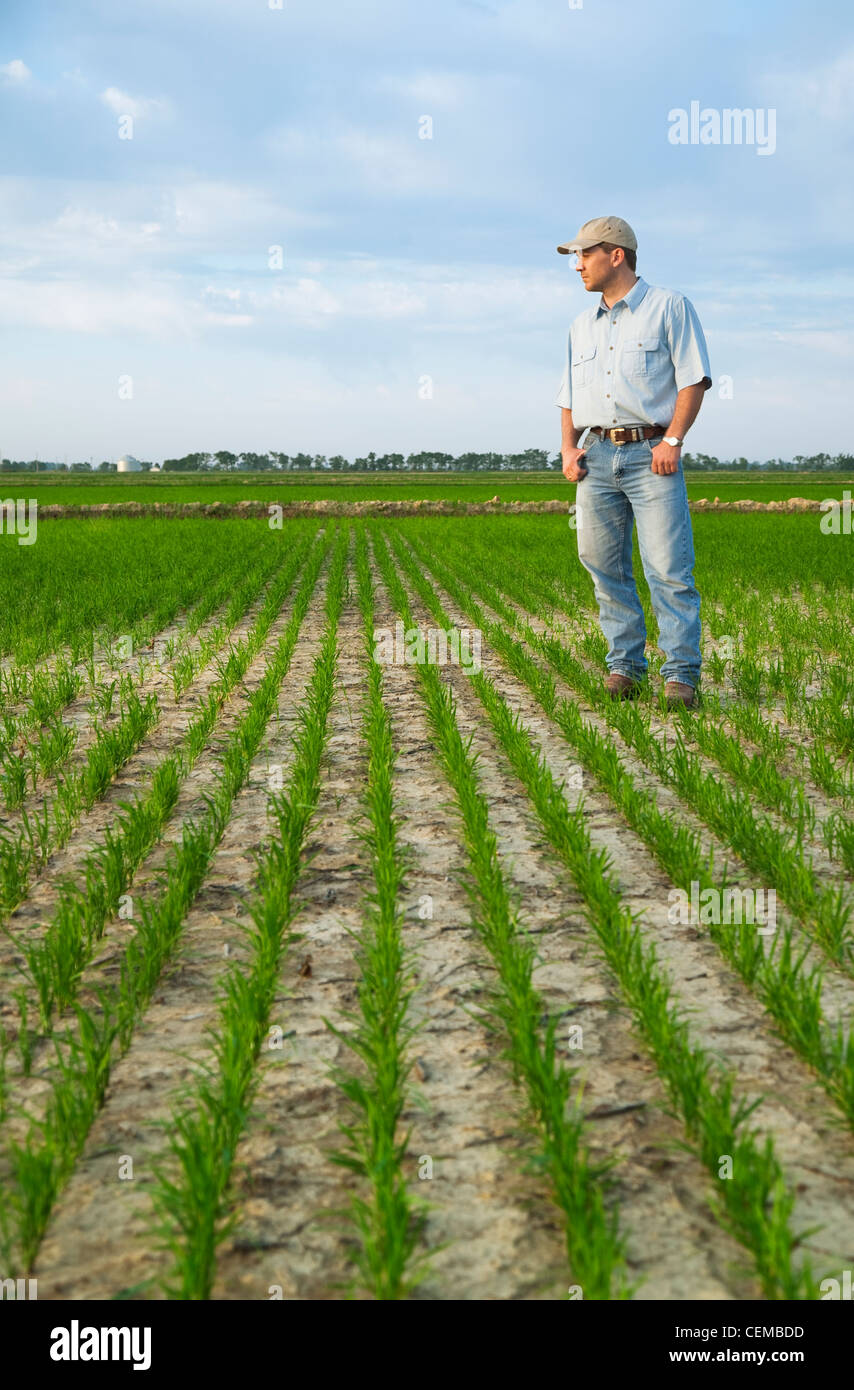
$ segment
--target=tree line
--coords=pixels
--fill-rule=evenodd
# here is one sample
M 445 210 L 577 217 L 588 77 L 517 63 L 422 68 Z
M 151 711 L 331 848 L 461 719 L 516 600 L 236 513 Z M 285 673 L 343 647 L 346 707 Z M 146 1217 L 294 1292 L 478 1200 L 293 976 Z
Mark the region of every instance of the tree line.
M 275 451 L 266 453 L 196 452 L 162 461 L 162 471 L 212 473 L 251 472 L 321 473 L 326 471 L 347 474 L 382 472 L 417 473 L 524 472 L 561 471 L 560 453 L 531 448 L 519 453 L 467 452 L 460 455 L 429 451 L 404 455 L 399 453 L 381 454 L 371 453 L 351 460 L 339 455 L 331 456 L 302 453 L 291 455 Z M 712 455 L 687 451 L 683 455 L 683 468 L 692 471 L 848 471 L 854 468 L 854 455 L 821 453 L 810 456 L 796 455 L 790 460 L 776 458 L 761 462 L 743 457 L 724 460 Z M 105 473 L 116 472 L 116 463 L 106 460 L 93 467 L 89 462 L 57 463 L 38 460 L 22 461 L 2 459 L 0 472 L 34 472 Z M 143 472 L 152 467 L 149 461 L 140 461 Z

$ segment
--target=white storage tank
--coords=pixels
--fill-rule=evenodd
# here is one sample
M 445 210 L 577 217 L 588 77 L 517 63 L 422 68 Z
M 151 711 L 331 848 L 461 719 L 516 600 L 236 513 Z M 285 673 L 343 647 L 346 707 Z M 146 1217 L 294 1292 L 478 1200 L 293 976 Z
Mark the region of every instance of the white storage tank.
M 133 472 L 142 471 L 142 465 L 134 456 L 127 454 L 118 459 L 117 464 L 117 472 Z

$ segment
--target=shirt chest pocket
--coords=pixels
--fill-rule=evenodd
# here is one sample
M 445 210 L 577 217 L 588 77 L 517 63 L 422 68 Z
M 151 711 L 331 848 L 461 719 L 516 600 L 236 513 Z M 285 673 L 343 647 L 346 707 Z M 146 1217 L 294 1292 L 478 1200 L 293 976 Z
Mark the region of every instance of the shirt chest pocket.
M 572 369 L 572 384 L 574 388 L 588 386 L 592 383 L 595 369 L 596 347 L 578 349 L 573 352 L 571 365 Z
M 622 355 L 623 370 L 626 375 L 633 378 L 655 376 L 665 369 L 669 361 L 664 342 L 659 336 L 630 340 L 624 344 Z

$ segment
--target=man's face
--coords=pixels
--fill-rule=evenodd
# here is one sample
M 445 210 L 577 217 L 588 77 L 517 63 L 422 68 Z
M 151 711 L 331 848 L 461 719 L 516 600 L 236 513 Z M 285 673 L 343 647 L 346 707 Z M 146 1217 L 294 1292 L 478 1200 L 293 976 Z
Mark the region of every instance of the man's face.
M 606 251 L 600 244 L 576 253 L 576 268 L 582 279 L 585 289 L 590 292 L 600 292 L 607 288 L 620 266 L 612 265 L 613 252 Z

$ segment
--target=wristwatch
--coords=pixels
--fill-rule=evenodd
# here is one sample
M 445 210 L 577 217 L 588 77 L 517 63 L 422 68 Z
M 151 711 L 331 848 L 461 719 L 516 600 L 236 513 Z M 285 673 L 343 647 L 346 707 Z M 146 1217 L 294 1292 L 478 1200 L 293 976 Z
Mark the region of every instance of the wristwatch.
M 684 441 L 678 437 L 669 435 L 663 436 L 662 442 L 667 443 L 668 445 L 681 447 Z

